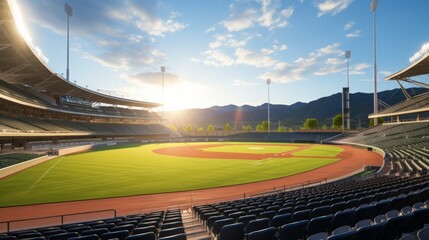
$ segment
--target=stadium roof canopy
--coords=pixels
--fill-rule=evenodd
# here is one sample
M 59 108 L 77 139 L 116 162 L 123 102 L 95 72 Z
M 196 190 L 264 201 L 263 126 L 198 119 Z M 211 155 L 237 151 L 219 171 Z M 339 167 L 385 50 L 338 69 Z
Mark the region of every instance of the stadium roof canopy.
M 12 2 L 5 0 L 0 0 L 0 79 L 14 85 L 30 87 L 38 91 L 52 92 L 88 100 L 94 102 L 116 105 L 130 106 L 146 108 L 151 108 L 160 106 L 161 104 L 128 99 L 112 96 L 87 89 L 72 82 L 68 81 L 58 74 L 53 72 L 44 62 L 38 53 L 31 48 L 20 33 L 14 17 Z
M 406 68 L 385 78 L 385 80 L 392 80 L 403 81 L 411 83 L 422 87 L 429 88 L 429 84 L 424 83 L 410 79 L 413 77 L 429 74 L 429 54 L 426 54 L 426 55 L 413 63 L 413 64 Z

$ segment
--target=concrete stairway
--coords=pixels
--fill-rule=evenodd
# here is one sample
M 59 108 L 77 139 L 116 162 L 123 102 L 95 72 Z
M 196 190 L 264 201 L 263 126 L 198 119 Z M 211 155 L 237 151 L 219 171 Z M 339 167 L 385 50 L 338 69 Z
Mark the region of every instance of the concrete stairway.
M 192 213 L 186 211 L 182 211 L 182 219 L 185 230 L 185 232 L 187 236 L 187 240 L 210 240 L 211 238 L 209 234 L 208 234 L 206 230 L 198 220 L 197 218 L 192 215 Z

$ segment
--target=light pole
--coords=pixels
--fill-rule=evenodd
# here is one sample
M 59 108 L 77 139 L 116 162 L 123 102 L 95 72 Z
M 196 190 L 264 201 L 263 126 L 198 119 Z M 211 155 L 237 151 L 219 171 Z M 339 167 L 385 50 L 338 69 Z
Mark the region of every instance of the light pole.
M 163 112 L 162 114 L 163 122 L 165 118 L 165 92 L 164 94 L 165 87 L 164 80 L 165 66 L 161 66 L 162 83 L 162 105 L 163 103 L 162 112 Z
M 69 78 L 69 17 L 73 15 L 73 10 L 71 6 L 67 3 L 65 3 L 65 7 L 64 10 L 67 15 L 67 62 L 66 77 L 67 81 L 71 80 Z
M 267 87 L 268 93 L 268 117 L 267 115 L 268 119 L 268 132 L 270 132 L 270 89 L 271 79 L 269 78 L 267 79 L 266 80 Z
M 376 58 L 376 9 L 378 5 L 378 0 L 372 0 L 370 7 L 370 9 L 373 13 L 373 59 L 374 63 L 373 64 L 373 70 L 374 90 L 374 114 L 375 116 L 378 112 L 378 105 L 377 86 L 377 77 Z M 374 126 L 378 125 L 378 120 L 376 116 L 374 119 Z
M 349 61 L 351 56 L 351 52 L 352 51 L 348 50 L 346 52 L 345 50 L 345 55 L 347 62 L 347 84 L 345 96 L 345 102 L 343 120 L 343 131 L 344 129 L 344 122 L 346 126 L 346 129 L 350 130 L 350 100 L 349 91 L 350 93 L 349 86 Z M 345 118 L 345 123 L 344 121 Z

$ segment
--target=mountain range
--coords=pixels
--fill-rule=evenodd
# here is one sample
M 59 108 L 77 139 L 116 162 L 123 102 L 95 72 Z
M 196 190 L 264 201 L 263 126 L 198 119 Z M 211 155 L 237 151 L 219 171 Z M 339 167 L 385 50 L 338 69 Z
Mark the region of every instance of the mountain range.
M 169 119 L 170 123 L 178 128 L 182 128 L 188 124 L 195 126 L 206 128 L 210 123 L 219 128 L 223 128 L 226 123 L 230 123 L 234 129 L 241 129 L 242 125 L 251 125 L 253 129 L 264 120 L 267 120 L 267 113 L 268 105 L 265 103 L 258 106 L 243 105 L 243 106 L 230 105 L 222 106 L 215 106 L 203 109 L 188 109 L 177 112 L 167 112 L 165 116 Z M 291 105 L 274 104 L 270 104 L 270 117 L 273 128 L 277 127 L 279 123 L 284 126 L 296 129 L 301 127 L 307 118 L 317 118 L 320 127 L 325 123 L 328 127 L 332 126 L 332 118 L 337 114 L 341 114 L 342 102 L 341 104 L 342 94 L 341 92 L 306 103 L 298 102 Z M 351 128 L 367 127 L 369 124 L 368 115 L 373 113 L 373 93 L 358 93 L 350 93 Z M 390 106 L 405 100 L 405 96 L 400 89 L 383 91 L 378 93 L 378 98 L 384 103 Z M 429 90 L 422 88 L 410 88 L 406 90 L 413 96 L 421 94 Z

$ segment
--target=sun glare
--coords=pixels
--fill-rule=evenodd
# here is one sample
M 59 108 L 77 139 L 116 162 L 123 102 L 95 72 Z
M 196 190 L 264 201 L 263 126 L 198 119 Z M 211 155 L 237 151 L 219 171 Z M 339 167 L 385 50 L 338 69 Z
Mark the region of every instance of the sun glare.
M 40 48 L 33 44 L 31 35 L 29 33 L 23 20 L 22 13 L 22 12 L 19 6 L 15 0 L 9 0 L 9 4 L 10 4 L 17 28 L 19 32 L 24 39 L 27 43 L 32 49 L 35 53 L 43 62 L 47 63 L 49 60 L 42 52 Z
M 202 96 L 202 92 L 201 87 L 196 86 L 189 82 L 181 82 L 172 87 L 166 89 L 165 102 L 165 111 L 173 111 L 185 109 L 194 108 L 203 104 L 204 104 L 204 96 Z

